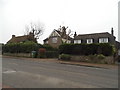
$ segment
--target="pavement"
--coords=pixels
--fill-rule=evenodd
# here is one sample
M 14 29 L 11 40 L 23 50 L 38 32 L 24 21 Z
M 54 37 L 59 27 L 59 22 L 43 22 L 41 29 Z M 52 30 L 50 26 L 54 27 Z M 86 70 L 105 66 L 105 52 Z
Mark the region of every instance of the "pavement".
M 92 63 L 82 62 L 68 61 L 58 60 L 57 58 L 55 59 L 51 58 L 53 59 L 49 58 L 50 59 L 46 58 L 43 59 L 39 58 L 29 58 L 19 57 L 7 56 L 3 56 L 1 57 L 10 58 L 14 58 L 24 60 L 31 60 L 36 61 L 40 62 L 38 61 L 47 62 L 54 62 L 62 64 L 67 64 L 72 65 L 83 66 L 90 67 L 103 68 L 104 68 L 108 69 L 106 68 L 111 69 L 113 68 L 114 69 L 118 68 L 118 64 L 102 64 Z

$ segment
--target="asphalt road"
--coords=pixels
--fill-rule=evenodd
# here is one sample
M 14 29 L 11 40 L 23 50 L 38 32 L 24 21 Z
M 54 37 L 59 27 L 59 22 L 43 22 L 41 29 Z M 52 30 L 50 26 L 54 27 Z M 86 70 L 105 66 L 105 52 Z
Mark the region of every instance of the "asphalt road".
M 62 64 L 55 62 L 48 62 L 38 61 L 26 60 L 10 58 L 3 58 L 2 61 L 2 84 L 14 88 L 118 88 L 118 69 L 112 68 L 114 69 L 108 69 L 91 67 L 79 66 Z

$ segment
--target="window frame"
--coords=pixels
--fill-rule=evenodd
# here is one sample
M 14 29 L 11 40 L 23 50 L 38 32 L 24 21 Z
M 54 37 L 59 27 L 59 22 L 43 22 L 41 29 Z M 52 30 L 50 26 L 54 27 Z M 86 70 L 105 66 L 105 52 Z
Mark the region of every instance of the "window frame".
M 99 38 L 99 43 L 108 43 L 109 42 L 109 38 L 105 38 L 107 37 L 103 38 Z
M 87 44 L 92 44 L 93 42 L 93 38 L 88 38 L 87 40 Z M 89 41 L 90 39 L 90 43 Z
M 52 37 L 52 43 L 57 43 L 58 39 L 57 37 Z
M 74 44 L 81 44 L 82 42 L 82 40 L 80 39 L 78 40 L 74 40 Z

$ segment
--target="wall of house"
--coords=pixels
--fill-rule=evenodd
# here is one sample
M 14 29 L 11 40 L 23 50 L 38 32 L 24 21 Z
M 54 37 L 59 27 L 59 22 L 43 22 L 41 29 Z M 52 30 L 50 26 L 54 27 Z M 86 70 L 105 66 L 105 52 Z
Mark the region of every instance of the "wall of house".
M 53 37 L 50 37 L 48 41 L 48 44 L 53 47 L 56 48 L 60 47 L 58 46 L 62 44 L 62 40 L 61 37 L 57 37 L 57 43 L 53 43 L 52 40 Z

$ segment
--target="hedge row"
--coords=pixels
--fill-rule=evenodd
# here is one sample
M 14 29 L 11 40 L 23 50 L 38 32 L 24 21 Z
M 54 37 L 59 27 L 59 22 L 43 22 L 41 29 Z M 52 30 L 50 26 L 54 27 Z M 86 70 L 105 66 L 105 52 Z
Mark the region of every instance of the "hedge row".
M 39 44 L 29 41 L 28 42 L 20 43 L 11 43 L 3 45 L 2 48 L 3 52 L 8 53 L 30 53 L 32 51 L 38 51 L 39 48 L 44 48 L 48 51 L 53 51 L 57 50 L 48 45 L 43 45 Z
M 5 44 L 3 47 L 3 52 L 12 53 L 29 53 L 30 52 L 38 49 L 38 45 L 36 43 L 32 42 L 27 42 L 23 43 L 15 43 Z
M 91 55 L 98 54 L 102 54 L 106 56 L 108 56 L 113 55 L 114 51 L 114 46 L 113 46 L 108 43 L 102 43 L 100 44 L 63 44 L 59 46 L 59 53 L 61 54 L 65 54 L 80 55 Z

